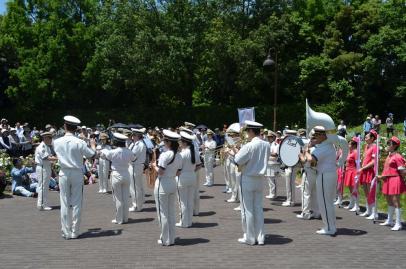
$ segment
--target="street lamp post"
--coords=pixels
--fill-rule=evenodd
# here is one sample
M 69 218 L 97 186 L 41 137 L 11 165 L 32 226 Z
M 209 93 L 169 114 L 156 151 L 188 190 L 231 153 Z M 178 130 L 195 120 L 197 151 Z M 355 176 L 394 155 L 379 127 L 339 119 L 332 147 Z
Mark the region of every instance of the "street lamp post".
M 263 63 L 263 67 L 265 71 L 270 71 L 274 66 L 274 99 L 273 118 L 273 131 L 277 132 L 276 131 L 276 122 L 277 116 L 276 118 L 277 102 L 277 90 L 278 64 L 278 54 L 276 49 L 270 48 L 268 52 L 267 58 Z M 275 54 L 275 60 L 273 60 L 271 56 L 271 51 L 274 50 Z

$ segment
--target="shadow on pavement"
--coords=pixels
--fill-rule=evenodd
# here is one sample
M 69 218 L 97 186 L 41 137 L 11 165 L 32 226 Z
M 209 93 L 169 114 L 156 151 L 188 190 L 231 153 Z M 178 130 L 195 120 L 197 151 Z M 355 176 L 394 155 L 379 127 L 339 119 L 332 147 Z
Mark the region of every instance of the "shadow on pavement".
M 337 231 L 337 235 L 341 235 L 356 236 L 363 235 L 367 234 L 367 232 L 363 230 L 354 229 L 342 228 L 338 228 Z
M 199 193 L 205 193 L 205 191 L 201 190 L 200 189 Z
M 264 223 L 267 224 L 272 224 L 284 222 L 282 220 L 278 219 L 276 219 L 264 218 Z
M 176 246 L 177 245 L 183 246 L 194 245 L 199 244 L 206 243 L 210 242 L 210 240 L 202 238 L 180 238 L 175 241 Z
M 145 203 L 148 204 L 155 204 L 155 200 L 146 200 Z
M 156 211 L 156 207 L 150 207 L 148 208 L 144 208 L 140 211 L 143 212 L 155 212 Z
M 205 212 L 201 212 L 199 213 L 199 217 L 211 216 L 216 214 L 216 212 L 212 211 L 209 211 Z
M 267 234 L 265 237 L 265 244 L 274 245 L 279 245 L 291 243 L 293 240 L 289 238 L 279 235 L 271 234 Z
M 218 226 L 218 223 L 193 223 L 191 228 L 208 228 Z
M 60 210 L 61 208 L 60 204 L 59 206 L 51 206 L 52 210 Z
M 204 195 L 203 195 L 199 197 L 201 198 L 199 199 L 210 199 L 214 198 L 214 196 Z
M 96 228 L 94 229 L 90 229 L 86 232 L 80 235 L 79 238 L 79 239 L 92 238 L 98 237 L 113 236 L 121 235 L 122 231 L 122 229 L 112 230 L 101 230 L 101 228 Z
M 0 195 L 0 199 L 11 198 L 13 198 L 13 195 L 5 194 L 4 193 Z
M 131 224 L 133 223 L 137 223 L 150 222 L 154 220 L 154 218 L 142 218 L 140 219 L 129 219 L 127 223 Z
M 213 184 L 213 186 L 227 186 L 224 184 Z
M 273 209 L 271 208 L 263 208 L 264 213 L 265 212 L 269 211 L 273 211 Z

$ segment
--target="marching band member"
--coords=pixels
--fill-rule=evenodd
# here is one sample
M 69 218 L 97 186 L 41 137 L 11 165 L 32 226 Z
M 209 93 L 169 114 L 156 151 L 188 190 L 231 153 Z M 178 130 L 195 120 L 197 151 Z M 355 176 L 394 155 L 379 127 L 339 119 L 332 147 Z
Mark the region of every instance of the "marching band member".
M 144 188 L 143 175 L 144 165 L 146 161 L 147 148 L 145 144 L 142 139 L 145 132 L 145 128 L 140 129 L 131 129 L 132 133 L 131 138 L 132 138 L 132 142 L 128 148 L 134 153 L 136 157 L 136 161 L 132 163 L 129 169 L 131 177 L 130 192 L 132 199 L 132 205 L 129 210 L 133 212 L 136 211 L 141 211 L 143 207 L 145 195 Z
M 107 160 L 99 157 L 98 162 L 98 169 L 99 189 L 99 193 L 107 193 L 110 167 L 110 161 Z M 105 133 L 101 133 L 100 136 L 100 145 L 98 145 L 97 149 L 99 154 L 101 150 L 107 149 L 105 150 L 110 150 L 111 146 L 107 143 L 109 138 L 107 134 Z
M 160 239 L 158 239 L 158 244 L 165 246 L 173 245 L 175 240 L 176 210 L 175 206 L 176 192 L 176 185 L 175 178 L 179 171 L 177 171 L 181 168 L 182 162 L 182 158 L 179 153 L 177 153 L 179 145 L 177 141 L 181 138 L 177 133 L 167 130 L 163 130 L 164 139 L 164 143 L 167 150 L 161 153 L 159 157 L 158 164 L 154 163 L 152 165 L 159 175 L 155 183 L 154 194 L 157 207 L 157 213 L 161 231 Z
M 302 198 L 302 212 L 295 217 L 305 220 L 309 220 L 313 218 L 319 218 L 320 214 L 318 205 L 317 196 L 316 182 L 317 178 L 317 172 L 316 168 L 312 166 L 310 161 L 305 158 L 301 155 L 299 160 L 303 163 L 304 171 L 303 175 Z M 311 155 L 314 150 L 314 142 L 317 140 L 313 132 L 310 139 L 310 140 L 304 150 L 309 150 Z
M 233 161 L 233 156 L 238 152 L 239 148 L 235 144 L 235 142 L 237 142 L 239 138 L 239 131 L 235 129 L 231 128 L 231 125 L 227 131 L 227 135 L 232 139 L 234 144 L 229 146 L 226 151 L 228 163 L 227 172 L 229 175 L 230 185 L 232 196 L 226 201 L 230 203 L 235 203 L 239 201 L 239 197 L 238 192 L 239 194 L 240 179 L 241 173 L 239 172 L 237 167 Z
M 393 217 L 394 211 L 396 214 L 396 219 L 394 227 L 390 230 L 395 231 L 402 230 L 401 209 L 400 196 L 406 192 L 406 187 L 404 179 L 401 177 L 405 176 L 405 160 L 400 153 L 397 152 L 400 145 L 400 140 L 394 136 L 388 140 L 386 149 L 389 153 L 388 157 L 386 158 L 383 171 L 381 176 L 377 178 L 383 180 L 382 192 L 386 197 L 388 205 L 388 213 L 387 220 L 379 225 L 386 226 L 393 226 Z
M 177 178 L 177 186 L 179 199 L 180 209 L 180 222 L 175 225 L 184 228 L 192 226 L 193 207 L 194 197 L 194 192 L 196 180 L 196 160 L 197 156 L 193 141 L 196 137 L 187 133 L 181 130 L 180 134 L 181 138 L 180 143 L 181 150 L 180 154 L 182 158 L 182 162 L 180 175 Z
M 365 195 L 368 198 L 372 180 L 375 176 L 375 172 L 374 167 L 377 148 L 376 144 L 373 143 L 377 138 L 377 134 L 375 130 L 371 130 L 365 137 L 365 141 L 367 145 L 365 146 L 362 165 L 358 172 L 360 176 L 360 183 L 362 184 Z M 374 204 L 369 205 L 366 201 L 366 211 L 359 216 L 367 217 L 367 219 L 372 219 L 377 218 L 377 213 L 376 208 Z
M 278 160 L 279 145 L 276 141 L 276 133 L 273 132 L 269 130 L 267 133 L 267 138 L 271 148 L 271 153 L 268 162 L 266 177 L 268 179 L 269 191 L 269 195 L 265 196 L 267 197 L 265 198 L 272 199 L 276 198 L 277 194 L 276 183 L 276 178 L 278 177 L 280 170 L 280 163 Z
M 90 158 L 95 156 L 96 145 L 94 140 L 90 140 L 91 148 L 87 146 L 86 142 L 75 136 L 74 133 L 80 123 L 80 120 L 72 116 L 64 116 L 64 122 L 65 135 L 63 137 L 59 138 L 54 141 L 54 149 L 58 158 L 60 166 L 59 179 L 61 210 L 61 216 L 62 236 L 66 239 L 76 239 L 79 235 L 79 229 L 81 218 L 81 214 L 83 190 L 83 186 L 84 182 L 82 169 L 83 165 L 83 157 Z
M 299 170 L 299 165 L 296 165 L 292 167 L 287 167 L 285 170 L 286 191 L 287 193 L 286 197 L 287 197 L 286 201 L 282 203 L 282 206 L 289 207 L 291 207 L 295 205 L 295 182 L 297 173 Z M 296 135 L 297 133 L 296 131 L 292 130 L 285 130 L 285 135 Z
M 345 169 L 344 184 L 344 186 L 348 187 L 351 196 L 350 199 L 350 203 L 344 209 L 348 209 L 353 212 L 358 212 L 360 209 L 359 204 L 359 200 L 358 191 L 356 191 L 356 195 L 353 195 L 354 189 L 355 188 L 357 187 L 355 183 L 355 178 L 357 175 L 356 164 L 357 158 L 358 160 L 357 147 L 357 139 L 359 138 L 354 137 L 349 143 L 349 153 L 347 157 Z
M 214 181 L 213 172 L 215 157 L 216 142 L 213 139 L 214 132 L 213 131 L 209 129 L 206 134 L 207 134 L 207 139 L 202 146 L 202 147 L 204 151 L 204 163 L 206 174 L 206 181 L 203 185 L 210 187 L 213 185 Z
M 242 209 L 241 208 L 243 230 L 244 234 L 243 238 L 238 239 L 238 243 L 253 245 L 257 242 L 259 245 L 263 245 L 265 241 L 263 207 L 263 181 L 270 153 L 270 144 L 260 139 L 260 130 L 263 126 L 262 124 L 252 121 L 245 121 L 248 138 L 250 142 L 244 145 L 236 155 L 234 160 L 237 165 L 242 168 L 241 177 L 241 186 L 240 184 Z
M 130 150 L 126 146 L 126 141 L 128 137 L 122 134 L 118 133 L 113 133 L 113 145 L 117 147 L 114 149 L 103 149 L 101 152 L 100 157 L 107 160 L 111 162 L 111 168 L 112 172 L 111 175 L 112 189 L 113 197 L 115 202 L 116 214 L 115 219 L 112 220 L 112 223 L 117 224 L 122 224 L 128 222 L 129 202 L 129 190 L 131 175 L 129 171 L 129 167 L 133 161 L 134 163 L 136 159 L 135 154 Z
M 50 147 L 52 144 L 52 133 L 48 132 L 40 133 L 43 140 L 38 146 L 35 151 L 36 174 L 38 181 L 38 193 L 37 208 L 40 210 L 52 210 L 52 208 L 48 206 L 48 196 L 49 184 L 52 172 L 51 166 L 53 161 L 57 161 L 57 157 L 53 156 L 52 151 Z
M 311 154 L 309 148 L 303 153 L 299 155 L 300 159 L 304 159 L 305 161 L 309 161 L 311 165 L 315 166 L 317 171 L 316 188 L 318 202 L 319 208 L 324 226 L 323 228 L 317 231 L 318 234 L 336 236 L 336 221 L 334 201 L 336 192 L 337 179 L 336 166 L 336 151 L 332 143 L 328 143 L 325 128 L 322 126 L 317 126 L 313 128 L 314 135 L 314 139 L 312 140 L 312 144 L 317 145 Z

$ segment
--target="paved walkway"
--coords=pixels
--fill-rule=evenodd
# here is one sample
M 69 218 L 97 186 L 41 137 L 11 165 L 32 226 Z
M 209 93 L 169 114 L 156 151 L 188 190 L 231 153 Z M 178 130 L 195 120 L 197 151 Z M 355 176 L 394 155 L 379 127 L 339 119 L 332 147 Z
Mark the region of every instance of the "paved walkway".
M 35 211 L 35 199 L 15 197 L 0 200 L 0 268 L 130 268 L 296 268 L 406 268 L 406 231 L 394 232 L 341 209 L 337 209 L 338 236 L 334 238 L 315 234 L 316 230 L 322 226 L 321 220 L 301 221 L 294 216 L 300 211 L 300 206 L 289 208 L 281 207 L 279 201 L 271 203 L 264 199 L 265 225 L 267 234 L 266 245 L 253 247 L 239 244 L 236 240 L 241 236 L 240 213 L 232 210 L 237 205 L 224 202 L 227 197 L 221 192 L 224 187 L 222 170 L 219 166 L 215 171 L 215 178 L 218 184 L 212 188 L 201 187 L 201 215 L 194 218 L 194 227 L 187 229 L 176 228 L 179 239 L 174 247 L 160 247 L 156 242 L 160 233 L 156 220 L 155 206 L 152 195 L 147 197 L 146 209 L 142 212 L 130 214 L 130 224 L 120 225 L 111 224 L 114 210 L 112 196 L 97 193 L 97 185 L 85 186 L 85 197 L 81 228 L 82 236 L 76 240 L 63 240 L 60 235 L 60 224 L 59 209 L 48 212 Z M 59 205 L 58 193 L 50 192 L 51 205 Z M 285 182 L 280 181 L 279 186 L 281 191 Z

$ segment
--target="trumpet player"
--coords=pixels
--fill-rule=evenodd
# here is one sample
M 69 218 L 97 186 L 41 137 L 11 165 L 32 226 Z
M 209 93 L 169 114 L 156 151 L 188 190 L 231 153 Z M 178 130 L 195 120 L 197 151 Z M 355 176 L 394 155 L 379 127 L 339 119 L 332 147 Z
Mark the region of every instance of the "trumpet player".
M 209 129 L 206 134 L 207 134 L 207 139 L 202 146 L 204 153 L 204 163 L 206 175 L 206 181 L 203 185 L 210 187 L 213 186 L 214 180 L 213 172 L 214 166 L 215 155 L 216 143 L 213 139 L 214 132 L 213 131 Z
M 107 160 L 99 157 L 98 162 L 98 169 L 99 189 L 99 193 L 107 193 L 108 185 L 108 181 L 110 166 L 110 162 Z M 100 136 L 100 145 L 97 146 L 97 150 L 99 154 L 103 149 L 111 150 L 111 146 L 107 143 L 109 138 L 107 134 L 105 133 L 101 133 Z
M 233 161 L 233 156 L 238 152 L 238 148 L 237 147 L 236 142 L 238 142 L 239 136 L 239 131 L 231 128 L 230 127 L 227 131 L 227 133 L 228 137 L 232 140 L 232 144 L 228 145 L 227 149 L 225 150 L 226 156 L 227 154 L 226 161 L 226 167 L 229 178 L 229 182 L 231 191 L 231 198 L 226 201 L 230 203 L 235 203 L 239 201 L 239 194 L 238 196 L 240 179 L 241 174 L 238 170 L 237 167 Z

